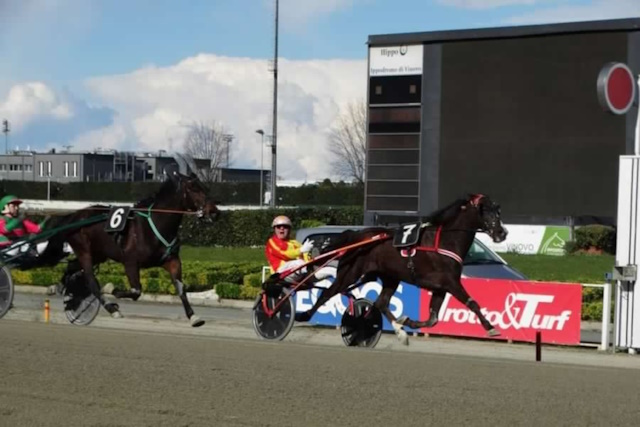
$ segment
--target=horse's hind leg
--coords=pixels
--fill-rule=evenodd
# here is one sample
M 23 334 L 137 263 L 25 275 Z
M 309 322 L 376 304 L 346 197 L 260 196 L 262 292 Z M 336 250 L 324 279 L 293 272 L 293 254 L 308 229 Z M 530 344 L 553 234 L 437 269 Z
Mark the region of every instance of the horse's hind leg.
M 119 306 L 115 303 L 107 302 L 102 295 L 98 281 L 93 272 L 93 262 L 91 256 L 88 252 L 85 252 L 77 256 L 78 265 L 82 270 L 88 287 L 90 291 L 100 302 L 103 307 L 110 313 L 113 318 L 121 318 L 122 316 L 119 310 Z
M 311 309 L 305 312 L 295 314 L 295 320 L 299 322 L 305 322 L 309 321 L 319 308 L 335 295 L 343 291 L 351 283 L 355 282 L 357 277 L 351 279 L 352 275 L 353 267 L 340 270 L 339 268 L 336 278 L 329 288 L 324 289 Z
M 130 298 L 134 301 L 137 301 L 141 295 L 140 273 L 138 264 L 135 261 L 132 261 L 124 263 L 125 273 L 129 282 L 130 290 L 124 291 L 117 290 L 113 291 L 113 296 L 119 299 L 124 298 Z
M 187 317 L 190 321 L 192 327 L 197 327 L 201 326 L 206 322 L 195 315 L 187 298 L 184 284 L 182 282 L 181 260 L 176 257 L 171 257 L 162 266 L 167 270 L 171 276 L 172 281 L 176 289 L 176 291 L 182 302 Z
M 413 329 L 417 329 L 425 327 L 430 328 L 436 325 L 438 321 L 439 312 L 443 302 L 446 295 L 446 291 L 442 289 L 432 290 L 432 294 L 430 304 L 430 316 L 428 320 L 424 321 L 416 321 L 406 318 L 401 322 L 403 325 L 408 326 Z
M 396 334 L 398 339 L 402 344 L 407 345 L 409 344 L 408 335 L 402 328 L 403 324 L 403 318 L 397 320 L 389 308 L 390 300 L 397 288 L 399 283 L 397 280 L 392 280 L 388 278 L 383 278 L 383 287 L 379 295 L 374 304 L 375 307 L 378 308 L 391 324 Z

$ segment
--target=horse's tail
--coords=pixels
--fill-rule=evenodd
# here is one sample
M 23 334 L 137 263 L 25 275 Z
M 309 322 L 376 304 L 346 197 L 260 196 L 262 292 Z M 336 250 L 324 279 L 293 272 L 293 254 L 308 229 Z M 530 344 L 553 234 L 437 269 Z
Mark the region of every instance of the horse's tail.
M 325 253 L 345 247 L 349 245 L 363 241 L 377 234 L 387 231 L 386 229 L 378 227 L 379 228 L 369 228 L 357 231 L 347 230 L 341 233 L 337 238 L 321 251 L 321 253 Z M 343 256 L 339 258 L 339 265 L 348 266 L 353 261 L 371 250 L 375 246 L 384 241 L 383 239 L 378 242 L 365 245 L 347 251 Z
M 39 262 L 43 265 L 54 266 L 68 255 L 64 250 L 64 245 L 68 240 L 70 235 L 76 232 L 83 227 L 81 222 L 88 219 L 93 215 L 101 215 L 89 209 L 83 209 L 69 214 L 52 217 L 47 223 L 45 228 L 40 235 L 44 237 L 49 242 L 43 253 L 39 255 Z M 93 222 L 89 222 L 86 226 L 90 225 Z M 78 226 L 73 226 L 78 223 Z

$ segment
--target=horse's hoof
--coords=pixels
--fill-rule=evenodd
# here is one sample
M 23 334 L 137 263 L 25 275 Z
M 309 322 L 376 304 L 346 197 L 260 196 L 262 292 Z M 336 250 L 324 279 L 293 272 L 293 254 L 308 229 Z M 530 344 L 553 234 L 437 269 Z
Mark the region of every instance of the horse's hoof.
M 487 335 L 490 337 L 500 336 L 500 332 L 494 328 L 491 329 L 487 331 Z
M 397 337 L 401 344 L 408 346 L 409 344 L 409 338 L 407 333 L 403 330 L 399 330 L 397 333 Z
M 192 315 L 190 319 L 190 323 L 192 327 L 199 327 L 205 324 L 205 321 L 195 315 Z
M 113 294 L 115 287 L 112 283 L 107 283 L 102 289 L 102 294 Z
M 295 313 L 295 321 L 298 322 L 305 322 L 309 321 L 311 316 L 307 313 L 305 312 Z
M 123 316 L 119 311 L 115 311 L 111 313 L 111 317 L 115 319 L 119 319 L 124 317 Z

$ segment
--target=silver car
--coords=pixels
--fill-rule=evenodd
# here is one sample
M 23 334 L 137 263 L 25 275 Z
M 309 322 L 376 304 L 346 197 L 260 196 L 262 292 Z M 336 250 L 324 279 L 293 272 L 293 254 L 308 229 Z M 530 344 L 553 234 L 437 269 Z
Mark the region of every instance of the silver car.
M 506 261 L 476 238 L 463 262 L 463 277 L 469 277 L 493 279 L 524 280 L 528 278 L 514 268 L 508 265 Z M 313 254 L 318 253 L 321 248 L 325 247 L 342 232 L 346 230 L 358 230 L 368 228 L 365 226 L 323 226 L 319 227 L 298 229 L 296 234 L 296 238 L 301 244 L 308 239 L 313 241 Z

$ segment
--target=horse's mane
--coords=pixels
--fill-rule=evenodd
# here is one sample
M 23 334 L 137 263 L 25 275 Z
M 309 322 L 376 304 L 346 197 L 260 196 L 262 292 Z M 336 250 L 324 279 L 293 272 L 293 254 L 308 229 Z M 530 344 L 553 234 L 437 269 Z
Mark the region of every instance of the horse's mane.
M 431 213 L 424 218 L 422 222 L 427 222 L 433 225 L 442 225 L 446 223 L 456 217 L 459 213 L 462 206 L 468 202 L 468 199 L 460 198 L 448 205 Z
M 177 191 L 177 186 L 175 182 L 171 179 L 166 179 L 155 195 L 144 198 L 135 203 L 134 207 L 138 208 L 143 207 L 149 207 L 153 203 L 159 199 L 169 196 Z

